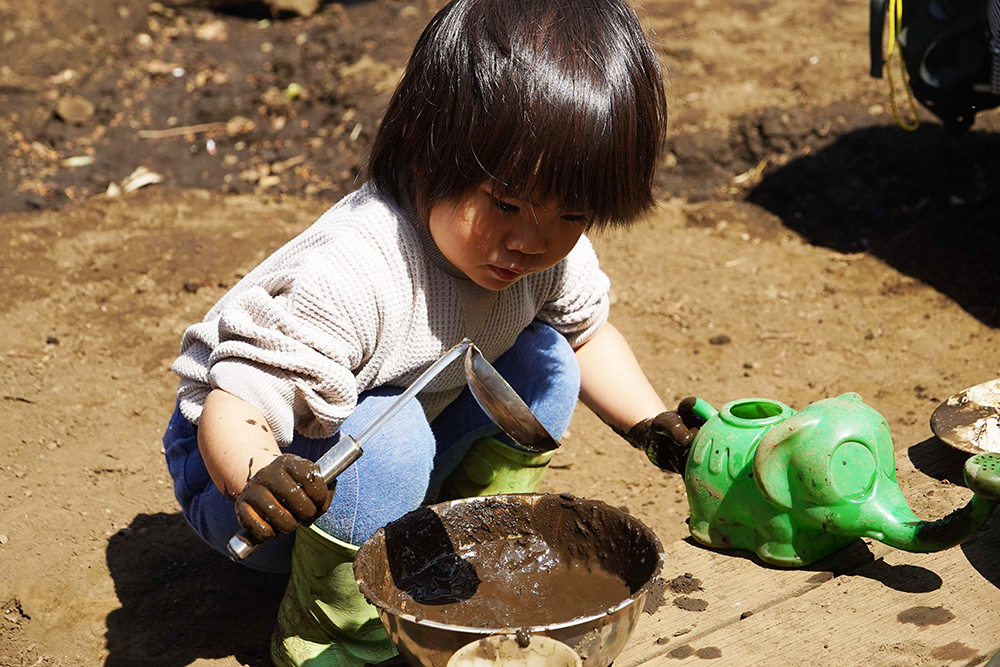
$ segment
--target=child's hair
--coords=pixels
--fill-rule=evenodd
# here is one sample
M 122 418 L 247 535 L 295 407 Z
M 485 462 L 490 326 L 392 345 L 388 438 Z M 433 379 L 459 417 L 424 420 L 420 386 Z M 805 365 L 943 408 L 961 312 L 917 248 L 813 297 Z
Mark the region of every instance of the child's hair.
M 652 180 L 663 148 L 667 108 L 659 64 L 631 7 L 623 0 L 452 0 L 435 15 L 420 37 L 377 133 L 368 164 L 368 176 L 379 190 L 400 204 L 424 214 L 436 200 L 457 196 L 488 180 L 497 195 L 544 200 L 552 196 L 566 209 L 585 211 L 591 227 L 631 223 L 653 205 Z

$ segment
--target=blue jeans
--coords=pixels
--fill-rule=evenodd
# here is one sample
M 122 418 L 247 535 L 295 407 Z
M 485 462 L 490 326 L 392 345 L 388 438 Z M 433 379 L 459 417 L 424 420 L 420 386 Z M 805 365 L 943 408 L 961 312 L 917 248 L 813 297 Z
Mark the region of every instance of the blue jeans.
M 500 433 L 467 388 L 430 424 L 417 400 L 411 401 L 364 445 L 364 455 L 338 477 L 331 507 L 315 524 L 344 542 L 360 545 L 380 527 L 423 504 L 457 466 L 475 440 Z M 495 367 L 557 439 L 567 430 L 579 395 L 580 377 L 575 355 L 563 335 L 537 320 L 518 337 L 514 345 L 496 360 Z M 197 429 L 175 409 L 163 439 L 168 468 L 174 480 L 174 490 L 187 522 L 208 544 L 225 555 L 228 540 L 239 530 L 232 503 L 212 484 L 197 446 Z M 382 413 L 403 388 L 381 387 L 360 395 L 356 409 L 340 428 L 355 436 Z M 288 572 L 293 535 L 289 533 L 259 547 L 244 563 L 259 570 Z M 329 438 L 316 440 L 297 435 L 285 451 L 315 461 L 339 440 L 339 432 Z

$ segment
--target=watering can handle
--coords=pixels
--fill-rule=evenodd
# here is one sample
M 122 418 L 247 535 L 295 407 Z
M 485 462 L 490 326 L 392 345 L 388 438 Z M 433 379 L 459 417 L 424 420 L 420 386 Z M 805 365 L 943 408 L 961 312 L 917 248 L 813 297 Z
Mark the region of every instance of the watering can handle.
M 715 408 L 709 403 L 703 399 L 696 397 L 695 403 L 691 409 L 692 413 L 706 421 L 719 414 L 719 410 Z

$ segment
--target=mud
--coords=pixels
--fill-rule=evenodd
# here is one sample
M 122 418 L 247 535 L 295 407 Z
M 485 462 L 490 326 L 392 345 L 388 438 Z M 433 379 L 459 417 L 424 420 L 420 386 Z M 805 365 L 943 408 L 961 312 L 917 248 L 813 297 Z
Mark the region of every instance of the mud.
M 931 415 L 931 428 L 938 437 L 955 447 L 974 454 L 982 452 L 1000 452 L 1000 380 L 994 380 L 965 390 L 943 402 Z
M 339 4 L 309 18 L 289 17 L 276 20 L 266 8 L 257 13 L 246 3 L 232 2 L 217 12 L 199 2 L 125 0 L 111 7 L 86 10 L 103 24 L 100 33 L 34 55 L 29 48 L 11 49 L 1 61 L 11 69 L 0 74 L 0 102 L 12 118 L 13 131 L 0 132 L 0 148 L 9 161 L 0 177 L 0 212 L 57 208 L 106 192 L 110 186 L 121 185 L 134 169 L 143 164 L 159 175 L 165 184 L 230 192 L 306 193 L 317 200 L 332 202 L 352 189 L 378 121 L 414 39 L 433 12 L 433 7 L 392 2 Z M 73 123 L 58 115 L 59 102 L 75 98 L 93 106 L 93 112 Z M 72 168 L 62 167 L 63 158 L 82 155 L 92 158 Z M 83 47 L 89 40 L 95 53 L 69 55 L 71 46 Z
M 819 572 L 809 578 L 806 583 L 815 584 L 821 584 L 831 580 L 835 577 L 834 572 L 824 571 L 823 572 Z
M 649 586 L 644 604 L 643 612 L 647 614 L 653 614 L 662 606 L 667 603 L 665 595 L 667 588 L 667 584 L 660 579 L 657 579 Z
M 684 659 L 693 655 L 694 655 L 695 651 L 690 645 L 683 645 L 672 650 L 668 653 L 669 657 L 676 659 Z
M 684 595 L 703 590 L 701 586 L 701 580 L 688 573 L 684 574 L 665 583 L 673 592 Z
M 453 555 L 442 556 L 399 585 L 408 598 L 399 602 L 401 609 L 433 621 L 472 627 L 508 627 L 522 624 L 532 626 L 599 614 L 628 599 L 629 591 L 621 577 L 605 570 L 595 563 L 575 560 L 568 551 L 555 548 L 535 536 L 483 542 Z M 476 576 L 461 576 L 474 572 Z
M 696 656 L 701 659 L 716 659 L 722 657 L 722 651 L 717 647 L 705 647 L 696 649 L 689 645 L 683 645 L 672 650 L 667 654 L 671 658 L 681 660 L 692 656 Z
M 693 611 L 697 612 L 704 611 L 708 608 L 708 603 L 704 600 L 687 597 L 678 597 L 673 602 L 674 605 L 679 608 L 688 611 Z
M 961 642 L 952 642 L 952 643 L 936 648 L 931 651 L 931 657 L 937 660 L 957 661 L 958 660 L 968 660 L 978 655 L 978 651 L 965 645 Z
M 897 620 L 901 623 L 911 623 L 920 628 L 924 628 L 933 625 L 942 625 L 951 621 L 955 618 L 954 614 L 941 606 L 937 607 L 917 606 L 900 612 L 897 616 Z
M 604 614 L 652 585 L 659 568 L 658 540 L 635 519 L 602 503 L 579 500 L 565 494 L 557 496 L 522 496 L 445 504 L 418 510 L 386 526 L 359 552 L 354 570 L 364 593 L 376 606 L 422 619 L 473 628 L 533 627 Z
M 926 545 L 931 550 L 939 550 L 958 544 L 973 534 L 989 517 L 992 511 L 986 507 L 987 503 L 980 503 L 984 499 L 975 497 L 973 501 L 962 507 L 957 508 L 946 516 L 934 521 L 925 521 L 920 523 L 915 531 L 914 544 Z M 988 503 L 995 503 L 991 499 Z

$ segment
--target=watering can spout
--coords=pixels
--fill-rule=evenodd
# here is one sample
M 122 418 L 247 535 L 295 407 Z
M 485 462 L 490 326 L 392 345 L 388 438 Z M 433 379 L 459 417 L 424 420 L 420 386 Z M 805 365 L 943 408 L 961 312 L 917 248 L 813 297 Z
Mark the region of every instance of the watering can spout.
M 968 504 L 935 521 L 923 521 L 916 518 L 906 507 L 904 511 L 907 516 L 898 516 L 883 523 L 878 534 L 871 532 L 867 535 L 892 547 L 913 552 L 929 552 L 947 549 L 960 543 L 972 536 L 989 518 L 1000 501 L 1000 454 L 984 453 L 971 458 L 965 463 L 964 474 L 966 483 L 975 494 Z

